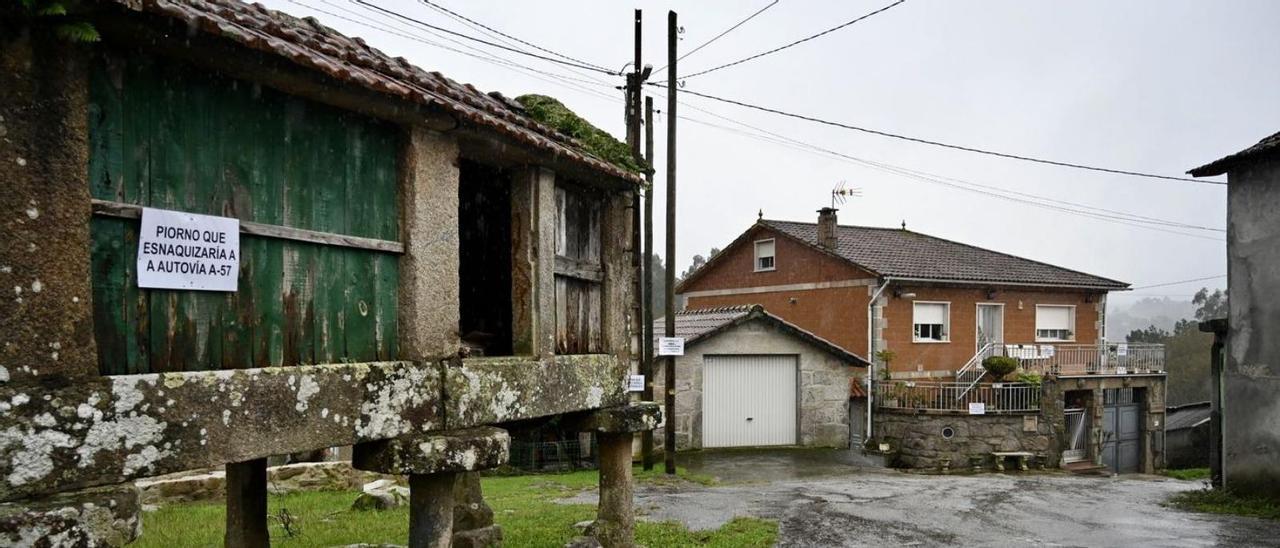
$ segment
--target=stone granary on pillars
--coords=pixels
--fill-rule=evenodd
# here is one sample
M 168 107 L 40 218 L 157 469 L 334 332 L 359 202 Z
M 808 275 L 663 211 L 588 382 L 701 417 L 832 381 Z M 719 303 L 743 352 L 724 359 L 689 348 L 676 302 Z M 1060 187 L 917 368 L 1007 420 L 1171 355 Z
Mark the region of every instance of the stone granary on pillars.
M 656 406 L 630 405 L 623 387 L 630 357 L 632 281 L 628 203 L 643 179 L 623 146 L 609 139 L 593 148 L 535 119 L 551 107 L 545 97 L 520 102 L 454 82 L 308 20 L 232 0 L 79 2 L 80 11 L 55 20 L 0 7 L 0 156 L 6 186 L 0 197 L 0 279 L 7 289 L 0 314 L 0 544 L 121 544 L 138 534 L 137 498 L 125 487 L 133 479 L 213 466 L 227 465 L 227 546 L 266 545 L 266 457 L 353 444 L 355 466 L 411 477 L 410 545 L 440 547 L 474 532 L 452 531 L 453 491 L 460 475 L 504 462 L 509 448 L 504 423 L 555 416 L 599 436 L 603 475 L 597 537 L 605 546 L 631 544 L 630 452 L 632 432 L 656 425 Z M 213 216 L 190 226 L 231 226 L 239 241 L 152 242 L 165 234 L 141 231 L 163 211 Z M 169 261 L 160 271 L 182 280 L 230 275 L 232 291 L 199 291 L 140 284 L 141 252 Z M 61 39 L 55 27 L 68 21 L 92 24 L 102 41 L 86 44 Z M 231 271 L 219 269 L 227 245 L 236 253 Z
M 1219 430 L 1213 435 L 1215 483 L 1236 491 L 1280 497 L 1280 304 L 1280 214 L 1280 133 L 1274 133 L 1246 149 L 1190 171 L 1195 178 L 1227 174 L 1227 236 L 1228 318 L 1203 323 L 1200 328 L 1215 331 L 1215 349 L 1222 353 L 1214 358 L 1213 410 Z

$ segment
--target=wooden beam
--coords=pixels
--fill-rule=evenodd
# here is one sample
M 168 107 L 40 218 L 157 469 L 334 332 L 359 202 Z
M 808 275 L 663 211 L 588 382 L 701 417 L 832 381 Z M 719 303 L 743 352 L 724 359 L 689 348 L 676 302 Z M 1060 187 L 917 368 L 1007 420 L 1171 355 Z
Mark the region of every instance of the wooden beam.
M 599 283 L 604 281 L 604 273 L 603 269 L 600 265 L 584 261 L 569 258 L 561 256 L 555 256 L 555 274 Z
M 400 242 L 338 234 L 246 221 L 240 221 L 240 233 L 256 236 L 368 250 L 399 254 L 404 254 L 404 245 Z M 141 219 L 143 207 L 138 205 L 97 199 L 92 199 L 93 215 L 130 219 Z

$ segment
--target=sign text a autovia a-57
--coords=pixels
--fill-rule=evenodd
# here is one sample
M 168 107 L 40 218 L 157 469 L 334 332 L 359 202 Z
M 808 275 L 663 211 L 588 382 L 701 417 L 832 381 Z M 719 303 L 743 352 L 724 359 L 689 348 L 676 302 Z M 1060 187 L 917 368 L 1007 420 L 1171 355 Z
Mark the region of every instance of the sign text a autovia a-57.
M 142 288 L 236 292 L 239 272 L 240 245 L 239 244 L 239 219 L 150 208 L 144 208 L 140 227 L 137 260 L 138 286 Z

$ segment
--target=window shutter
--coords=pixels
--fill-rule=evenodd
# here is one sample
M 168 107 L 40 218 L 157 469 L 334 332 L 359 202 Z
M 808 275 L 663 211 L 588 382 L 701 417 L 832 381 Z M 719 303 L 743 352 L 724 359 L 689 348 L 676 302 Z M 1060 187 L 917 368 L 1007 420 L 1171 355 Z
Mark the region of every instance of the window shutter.
M 1038 306 L 1036 310 L 1036 330 L 1073 330 L 1071 318 L 1071 308 L 1063 306 Z
M 756 252 L 757 258 L 764 257 L 770 257 L 774 256 L 775 241 L 771 240 L 766 241 L 761 241 L 756 243 Z
M 946 305 L 941 303 L 914 303 L 913 324 L 946 324 Z

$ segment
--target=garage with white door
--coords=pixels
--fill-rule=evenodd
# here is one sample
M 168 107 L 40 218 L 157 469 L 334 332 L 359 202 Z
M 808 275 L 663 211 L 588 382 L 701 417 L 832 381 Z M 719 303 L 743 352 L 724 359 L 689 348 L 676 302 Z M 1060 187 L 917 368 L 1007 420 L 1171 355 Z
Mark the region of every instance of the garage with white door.
M 797 443 L 797 419 L 796 388 L 798 372 L 798 357 L 793 355 L 712 355 L 703 357 L 703 398 L 702 427 L 704 448 L 754 446 L 793 445 Z
M 712 448 L 804 445 L 809 446 L 848 447 L 850 436 L 850 385 L 864 374 L 867 363 L 862 358 L 773 315 L 756 305 L 682 311 L 676 314 L 677 336 L 685 339 L 685 354 L 676 359 L 676 413 L 670 418 L 676 425 L 677 450 Z M 655 333 L 661 333 L 664 320 L 655 321 Z M 660 371 L 655 380 L 660 387 L 665 382 Z

